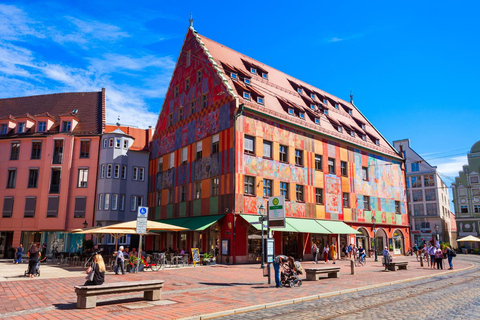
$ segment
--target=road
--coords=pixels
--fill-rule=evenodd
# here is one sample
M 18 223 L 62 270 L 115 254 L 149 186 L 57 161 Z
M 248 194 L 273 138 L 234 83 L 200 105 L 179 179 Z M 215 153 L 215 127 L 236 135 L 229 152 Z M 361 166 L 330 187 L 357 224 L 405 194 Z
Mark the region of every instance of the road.
M 467 256 L 457 257 L 476 265 L 473 269 L 445 275 L 352 293 L 304 302 L 223 317 L 220 319 L 372 319 L 437 319 L 480 319 L 480 256 Z M 295 298 L 295 289 L 285 289 L 278 290 L 278 294 L 284 294 L 286 299 Z

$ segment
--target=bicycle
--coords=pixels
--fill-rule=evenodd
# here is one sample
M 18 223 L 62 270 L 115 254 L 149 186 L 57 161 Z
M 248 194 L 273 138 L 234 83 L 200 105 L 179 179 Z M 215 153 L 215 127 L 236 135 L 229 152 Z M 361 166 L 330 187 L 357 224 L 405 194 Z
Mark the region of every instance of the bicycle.
M 365 254 L 360 254 L 355 260 L 355 265 L 356 267 L 365 266 L 366 264 L 366 258 Z
M 165 267 L 165 254 L 163 253 L 154 253 L 154 257 L 149 263 L 148 261 L 148 257 L 146 262 L 142 256 L 142 260 L 144 264 L 144 269 L 148 269 L 148 268 L 155 272 L 161 269 L 164 269 Z

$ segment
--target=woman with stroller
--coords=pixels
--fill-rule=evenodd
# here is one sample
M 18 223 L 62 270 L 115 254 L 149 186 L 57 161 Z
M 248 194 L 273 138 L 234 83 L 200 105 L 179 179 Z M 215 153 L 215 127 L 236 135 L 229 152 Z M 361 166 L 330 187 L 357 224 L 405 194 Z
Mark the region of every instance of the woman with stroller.
M 100 285 L 104 283 L 105 279 L 105 270 L 106 272 L 105 264 L 103 258 L 101 254 L 95 254 L 92 265 L 87 269 L 87 278 L 89 273 L 93 271 L 94 272 L 92 280 L 87 279 L 87 281 L 83 284 L 86 285 Z
M 37 267 L 41 254 L 39 249 L 35 243 L 33 244 L 32 244 L 28 252 L 29 260 L 29 265 L 28 274 L 30 278 L 33 278 L 36 272 Z

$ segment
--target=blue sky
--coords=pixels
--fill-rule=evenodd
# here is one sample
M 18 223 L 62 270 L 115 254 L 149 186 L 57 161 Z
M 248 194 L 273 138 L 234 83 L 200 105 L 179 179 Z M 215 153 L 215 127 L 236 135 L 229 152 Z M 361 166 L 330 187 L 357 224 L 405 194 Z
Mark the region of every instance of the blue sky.
M 480 114 L 478 95 L 480 67 L 478 61 L 480 55 L 478 36 L 480 29 L 476 15 L 480 5 L 473 1 L 465 1 L 455 4 L 445 1 L 409 1 L 398 3 L 383 1 L 355 1 L 269 2 L 181 1 L 174 2 L 150 1 L 114 1 L 17 1 L 0 3 L 0 98 L 57 92 L 107 90 L 107 121 L 114 123 L 119 114 L 123 123 L 145 127 L 154 126 L 188 25 L 189 14 L 193 11 L 195 28 L 199 33 L 346 100 L 352 89 L 355 104 L 390 142 L 397 139 L 410 138 L 414 149 L 443 173 L 453 177 L 466 161 L 466 153 L 479 138 L 477 131 Z

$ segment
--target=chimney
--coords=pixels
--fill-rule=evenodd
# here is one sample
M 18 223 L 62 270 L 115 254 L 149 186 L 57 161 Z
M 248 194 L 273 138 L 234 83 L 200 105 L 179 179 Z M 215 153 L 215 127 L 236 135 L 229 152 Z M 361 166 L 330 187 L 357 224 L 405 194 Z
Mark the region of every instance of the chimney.
M 350 103 L 353 104 L 353 94 L 351 90 L 350 95 Z

